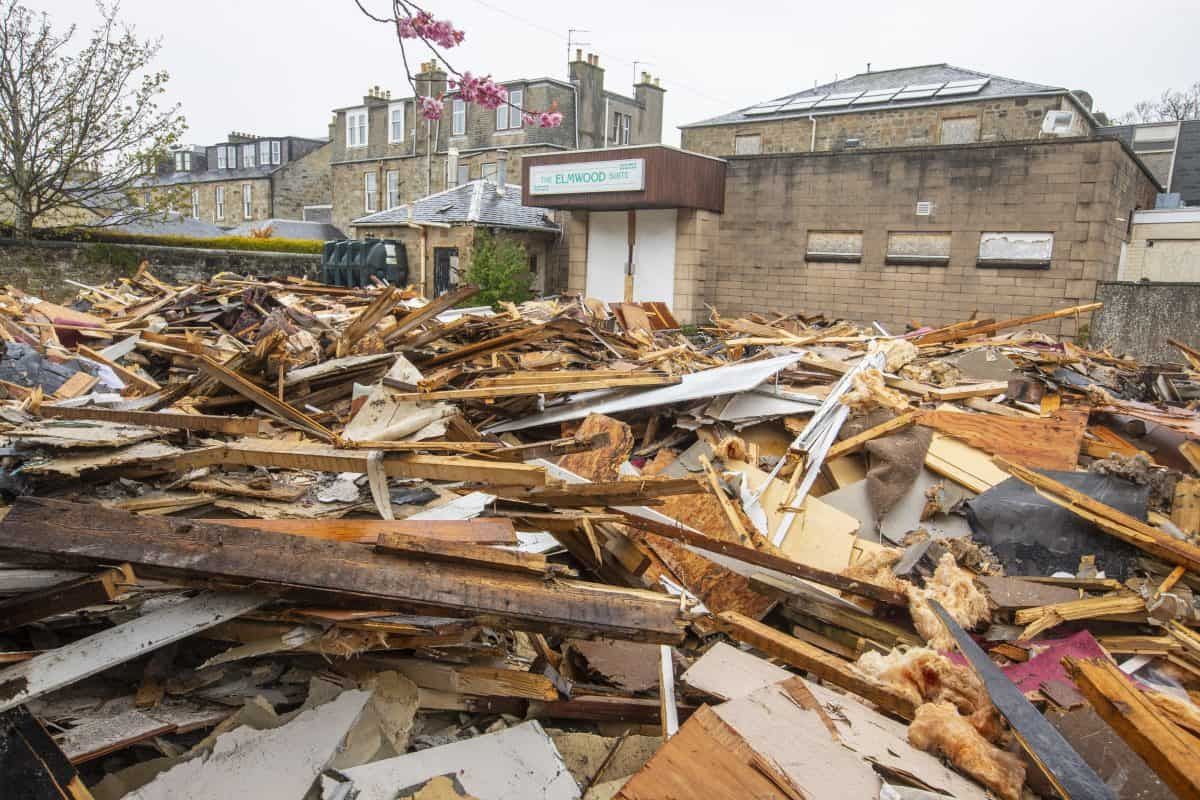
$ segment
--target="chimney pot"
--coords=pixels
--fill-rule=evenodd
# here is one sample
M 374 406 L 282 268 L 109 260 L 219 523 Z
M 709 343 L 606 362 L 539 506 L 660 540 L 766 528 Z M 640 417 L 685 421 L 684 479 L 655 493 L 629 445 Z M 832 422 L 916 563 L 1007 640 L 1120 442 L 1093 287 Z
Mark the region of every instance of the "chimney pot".
M 575 60 L 578 62 L 583 61 L 583 52 L 581 48 L 577 48 L 575 52 Z

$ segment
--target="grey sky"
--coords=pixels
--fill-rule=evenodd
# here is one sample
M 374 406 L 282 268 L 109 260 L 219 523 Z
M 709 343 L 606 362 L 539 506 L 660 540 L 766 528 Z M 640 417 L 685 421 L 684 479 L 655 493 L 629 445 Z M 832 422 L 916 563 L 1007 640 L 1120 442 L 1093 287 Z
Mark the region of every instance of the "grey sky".
M 453 66 L 502 79 L 566 75 L 566 29 L 587 29 L 585 49 L 600 53 L 609 89 L 630 94 L 636 58 L 667 88 L 664 142 L 678 144 L 677 126 L 863 70 L 942 62 L 1035 82 L 1087 89 L 1100 109 L 1114 114 L 1130 109 L 1136 101 L 1200 80 L 1194 48 L 1200 29 L 1200 1 L 1162 0 L 1147 7 L 1127 0 L 1009 0 L 1005 2 L 859 0 L 855 3 L 745 2 L 615 0 L 549 3 L 544 0 L 426 0 L 424 7 L 466 29 L 466 43 L 451 52 Z M 401 95 L 408 93 L 394 35 L 361 15 L 350 0 L 213 0 L 187 4 L 174 0 L 123 0 L 122 15 L 144 37 L 162 37 L 158 66 L 171 72 L 170 98 L 181 102 L 190 126 L 188 143 L 212 143 L 234 129 L 263 134 L 326 135 L 331 109 L 353 103 L 374 83 Z M 95 21 L 94 0 L 24 0 L 30 7 L 51 12 L 58 25 L 74 20 L 86 29 Z M 386 0 L 364 0 L 371 8 L 386 9 Z M 427 55 L 415 50 L 417 63 Z

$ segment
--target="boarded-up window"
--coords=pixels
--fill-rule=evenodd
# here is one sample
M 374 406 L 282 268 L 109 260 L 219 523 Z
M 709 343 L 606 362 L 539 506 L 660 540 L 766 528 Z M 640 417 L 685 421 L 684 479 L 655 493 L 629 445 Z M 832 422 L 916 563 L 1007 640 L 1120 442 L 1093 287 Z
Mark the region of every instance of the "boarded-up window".
M 983 232 L 980 237 L 977 267 L 1043 269 L 1050 267 L 1053 244 L 1053 234 L 1036 232 Z
M 966 117 L 960 118 L 942 119 L 941 124 L 940 144 L 961 144 L 978 142 L 979 136 L 979 121 L 977 117 Z
M 950 232 L 889 232 L 886 263 L 894 265 L 907 265 L 946 266 L 949 262 L 950 256 L 951 236 Z
M 750 134 L 748 135 L 739 135 L 735 136 L 735 154 L 742 155 L 760 154 L 762 150 L 761 134 Z
M 810 262 L 837 262 L 850 263 L 862 261 L 862 231 L 809 231 L 806 252 L 806 260 Z

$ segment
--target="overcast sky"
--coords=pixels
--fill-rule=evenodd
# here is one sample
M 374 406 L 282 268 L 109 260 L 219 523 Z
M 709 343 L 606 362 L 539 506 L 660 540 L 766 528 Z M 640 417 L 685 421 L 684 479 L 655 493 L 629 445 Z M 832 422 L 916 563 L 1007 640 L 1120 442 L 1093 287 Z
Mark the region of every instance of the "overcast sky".
M 845 4 L 833 2 L 608 0 L 601 2 L 526 0 L 426 0 L 423 6 L 467 31 L 465 44 L 451 51 L 453 66 L 502 79 L 547 76 L 566 78 L 567 29 L 587 29 L 577 36 L 602 57 L 607 89 L 630 94 L 636 59 L 667 88 L 664 142 L 678 144 L 678 126 L 860 71 L 942 62 L 1038 83 L 1086 89 L 1095 97 L 1097 110 L 1120 114 L 1139 100 L 1200 80 L 1194 45 L 1200 29 L 1200 1 L 1164 0 L 1146 6 L 1127 0 L 1010 0 L 1006 2 L 861 0 Z M 359 14 L 352 0 L 211 0 L 187 4 L 174 0 L 122 0 L 122 17 L 144 37 L 162 38 L 158 66 L 171 72 L 169 98 L 180 103 L 190 126 L 186 142 L 200 144 L 222 140 L 231 129 L 266 135 L 326 136 L 331 109 L 356 102 L 375 83 L 397 95 L 408 95 L 394 34 Z M 90 27 L 95 21 L 94 0 L 25 0 L 30 7 L 51 13 L 57 23 Z M 370 8 L 387 9 L 387 0 L 363 0 Z

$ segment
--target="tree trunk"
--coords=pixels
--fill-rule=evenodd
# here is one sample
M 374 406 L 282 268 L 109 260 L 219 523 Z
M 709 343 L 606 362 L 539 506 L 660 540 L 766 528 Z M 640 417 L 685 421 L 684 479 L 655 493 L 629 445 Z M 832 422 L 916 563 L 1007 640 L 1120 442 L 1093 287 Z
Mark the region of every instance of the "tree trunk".
M 29 240 L 33 238 L 33 225 L 34 217 L 30 209 L 26 197 L 18 195 L 15 205 L 14 214 L 14 238 L 20 240 Z

